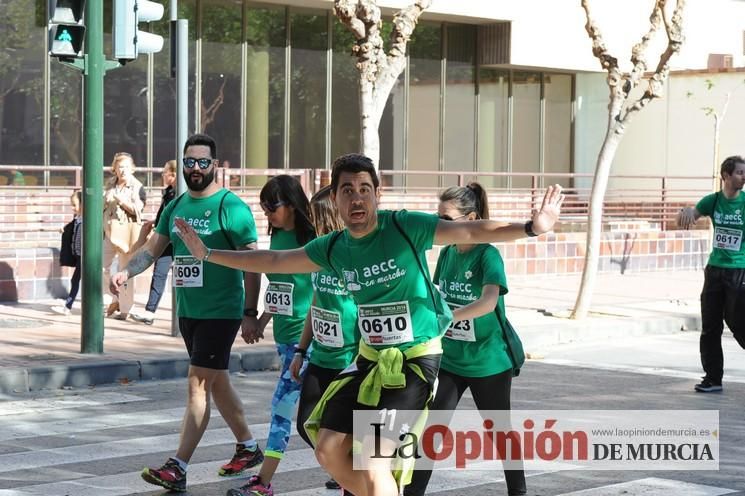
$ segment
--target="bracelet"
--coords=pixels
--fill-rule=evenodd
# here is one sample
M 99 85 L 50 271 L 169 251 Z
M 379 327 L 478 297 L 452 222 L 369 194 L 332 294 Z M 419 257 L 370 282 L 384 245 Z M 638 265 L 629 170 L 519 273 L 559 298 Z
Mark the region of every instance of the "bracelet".
M 533 231 L 533 221 L 531 220 L 527 222 L 526 222 L 524 226 L 525 233 L 530 237 L 535 237 L 539 235 Z
M 203 258 L 202 261 L 204 262 L 208 261 L 209 258 L 212 252 L 212 249 L 208 247 L 207 248 L 206 254 Z
M 304 360 L 306 358 L 307 354 L 307 350 L 304 349 L 299 347 L 296 347 L 293 354 L 301 356 Z
M 243 312 L 243 315 L 246 317 L 256 317 L 258 316 L 258 312 L 256 309 L 252 308 L 245 308 Z

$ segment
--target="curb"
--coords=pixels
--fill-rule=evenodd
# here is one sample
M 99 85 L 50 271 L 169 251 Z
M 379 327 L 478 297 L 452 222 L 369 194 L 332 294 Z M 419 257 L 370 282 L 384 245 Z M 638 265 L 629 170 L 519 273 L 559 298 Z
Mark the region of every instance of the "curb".
M 48 366 L 21 368 L 7 368 L 0 370 L 0 393 L 21 393 L 44 389 L 56 389 L 66 387 L 75 388 L 131 381 L 160 380 L 187 377 L 190 358 L 179 355 L 174 357 L 139 360 L 111 360 Z M 279 361 L 277 352 L 273 349 L 250 351 L 239 353 L 231 353 L 229 368 L 230 373 L 274 369 L 278 369 Z

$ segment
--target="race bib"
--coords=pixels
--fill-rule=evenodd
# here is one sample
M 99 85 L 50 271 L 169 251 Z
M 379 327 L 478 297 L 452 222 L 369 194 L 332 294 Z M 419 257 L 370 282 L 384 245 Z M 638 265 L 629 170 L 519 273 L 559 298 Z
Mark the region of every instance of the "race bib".
M 370 345 L 397 345 L 413 341 L 413 331 L 408 301 L 380 304 L 359 305 L 358 310 L 358 322 L 363 340 Z
M 468 320 L 452 321 L 444 336 L 450 339 L 463 341 L 474 342 L 476 341 L 474 322 L 473 319 L 466 319 Z M 453 310 L 454 310 L 463 306 L 448 302 L 448 306 Z
M 203 286 L 203 262 L 195 257 L 189 256 L 174 256 L 173 275 L 172 279 L 174 287 L 190 287 L 195 288 Z
M 714 244 L 716 248 L 734 251 L 739 251 L 740 249 L 742 238 L 742 231 L 738 229 L 733 229 L 721 227 L 715 227 Z
M 338 348 L 343 347 L 344 343 L 342 330 L 340 313 L 326 310 L 312 305 L 311 310 L 311 322 L 314 339 L 319 343 L 329 347 Z
M 293 316 L 293 294 L 294 284 L 283 282 L 270 282 L 265 293 L 265 308 L 269 313 L 289 316 Z

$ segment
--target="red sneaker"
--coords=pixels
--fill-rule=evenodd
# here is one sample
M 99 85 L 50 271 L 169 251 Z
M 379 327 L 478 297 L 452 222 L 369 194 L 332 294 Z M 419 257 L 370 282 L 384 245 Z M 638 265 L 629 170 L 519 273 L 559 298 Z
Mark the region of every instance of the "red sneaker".
M 236 444 L 236 451 L 231 461 L 221 467 L 218 473 L 221 476 L 235 476 L 241 474 L 247 470 L 263 462 L 264 458 L 263 453 L 258 446 L 254 450 L 250 450 L 242 444 Z
M 165 464 L 158 469 L 144 468 L 141 474 L 141 476 L 146 482 L 163 487 L 170 490 L 182 492 L 186 490 L 186 474 L 181 468 L 176 460 L 169 458 Z

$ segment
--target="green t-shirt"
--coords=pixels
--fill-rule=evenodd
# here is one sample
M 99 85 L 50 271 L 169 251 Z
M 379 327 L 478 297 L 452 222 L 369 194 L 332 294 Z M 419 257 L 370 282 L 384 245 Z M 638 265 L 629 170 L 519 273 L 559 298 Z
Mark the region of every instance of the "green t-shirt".
M 241 247 L 257 241 L 255 222 L 250 208 L 236 195 L 222 189 L 206 198 L 193 198 L 187 193 L 169 203 L 165 208 L 156 227 L 156 233 L 169 237 L 173 245 L 174 261 L 173 274 L 177 305 L 177 316 L 198 319 L 242 319 L 244 304 L 243 272 L 207 262 L 201 262 L 192 257 L 180 238 L 173 230 L 173 220 L 177 217 L 183 218 L 192 225 L 205 245 L 213 249 L 232 249 L 228 236 L 235 247 Z M 224 197 L 221 212 L 219 206 Z M 222 232 L 218 214 L 222 220 Z
M 708 195 L 701 199 L 696 206 L 696 210 L 702 215 L 711 217 L 714 228 L 713 248 L 708 261 L 709 265 L 722 268 L 745 268 L 745 246 L 743 242 L 745 210 L 745 194 L 741 191 L 735 199 L 728 199 L 720 192 Z
M 269 283 L 264 295 L 264 307 L 266 311 L 273 314 L 273 330 L 275 343 L 288 344 L 298 343 L 312 300 L 312 287 L 310 274 L 282 274 L 266 273 Z M 270 250 L 289 250 L 299 248 L 294 230 L 288 231 L 280 229 L 273 229 L 270 244 Z
M 393 211 L 378 211 L 378 228 L 362 238 L 355 238 L 345 229 L 334 243 L 329 258 L 328 249 L 334 233 L 316 239 L 305 246 L 306 253 L 312 261 L 326 270 L 335 271 L 344 281 L 345 286 L 358 305 L 358 325 L 361 337 L 367 344 L 380 349 L 394 346 L 404 350 L 443 334 L 453 316 L 431 284 L 424 252 L 431 248 L 439 219 L 435 215 L 404 211 L 395 213 L 402 230 L 406 233 L 416 249 L 416 254 L 392 222 Z M 425 276 L 419 269 L 417 257 L 424 268 Z M 434 290 L 434 305 L 428 289 Z
M 443 340 L 443 354 L 440 367 L 449 372 L 466 377 L 483 377 L 500 373 L 512 367 L 506 345 L 503 340 L 501 327 L 494 311 L 476 318 L 452 323 Z M 503 296 L 508 292 L 505 272 L 502 258 L 497 248 L 489 244 L 481 244 L 464 253 L 459 253 L 455 246 L 449 246 L 440 253 L 435 272 L 434 278 L 445 300 L 451 307 L 464 306 L 481 298 L 483 286 L 491 284 L 500 286 L 500 296 L 498 304 L 502 304 Z
M 353 361 L 358 348 L 360 336 L 357 324 L 357 307 L 354 301 L 345 288 L 342 280 L 334 271 L 322 270 L 311 275 L 315 299 L 315 304 L 312 309 L 313 349 L 310 359 L 311 364 L 330 369 L 344 369 Z

